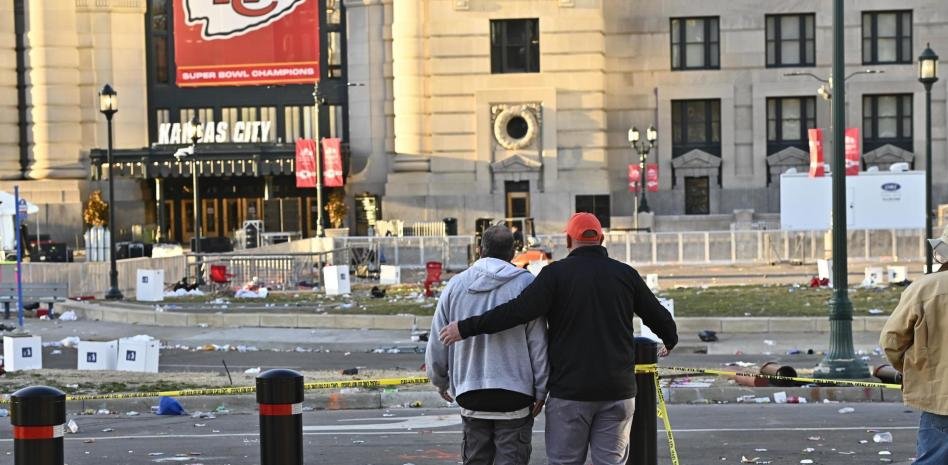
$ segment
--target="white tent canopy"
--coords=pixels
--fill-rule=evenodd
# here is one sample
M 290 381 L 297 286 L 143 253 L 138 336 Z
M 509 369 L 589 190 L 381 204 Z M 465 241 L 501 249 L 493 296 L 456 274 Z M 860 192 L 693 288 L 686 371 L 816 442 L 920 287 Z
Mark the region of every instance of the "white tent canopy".
M 13 194 L 4 191 L 0 191 L 0 215 L 15 215 L 17 210 L 15 203 L 15 198 Z M 39 209 L 37 205 L 27 202 L 27 213 L 30 214 L 37 213 Z

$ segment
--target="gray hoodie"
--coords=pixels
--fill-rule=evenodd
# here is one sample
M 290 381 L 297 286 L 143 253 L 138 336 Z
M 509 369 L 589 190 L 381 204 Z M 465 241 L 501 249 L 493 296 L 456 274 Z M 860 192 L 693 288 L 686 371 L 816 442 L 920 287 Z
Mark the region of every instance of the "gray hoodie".
M 548 374 L 547 347 L 547 328 L 545 318 L 540 318 L 502 332 L 465 339 L 447 348 L 438 339 L 439 330 L 450 322 L 481 314 L 518 296 L 533 280 L 533 275 L 502 260 L 483 257 L 467 270 L 452 278 L 442 292 L 434 316 L 426 354 L 427 373 L 432 383 L 441 390 L 451 392 L 455 397 L 469 391 L 485 389 L 503 389 L 545 399 Z

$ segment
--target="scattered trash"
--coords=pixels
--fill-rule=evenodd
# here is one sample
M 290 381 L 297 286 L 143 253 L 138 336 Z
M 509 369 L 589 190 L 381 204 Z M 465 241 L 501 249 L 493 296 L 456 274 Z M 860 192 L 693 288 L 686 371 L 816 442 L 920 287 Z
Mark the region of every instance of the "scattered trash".
M 158 415 L 185 415 L 186 413 L 182 405 L 175 399 L 171 397 L 160 397 L 157 412 Z
M 821 441 L 823 438 L 819 436 L 811 436 L 807 438 L 810 441 Z
M 741 463 L 750 464 L 758 464 L 760 459 L 759 457 L 749 458 L 745 457 L 747 456 L 742 456 L 741 459 Z
M 775 346 L 775 341 L 771 340 L 765 340 L 762 342 L 766 345 L 771 346 Z
M 881 309 L 875 308 L 868 310 L 868 313 L 875 315 L 883 314 L 885 312 Z
M 773 394 L 773 399 L 775 403 L 780 404 L 787 403 L 788 399 L 786 392 L 777 392 Z
M 110 410 L 106 409 L 100 409 L 96 411 L 97 416 L 98 415 L 111 415 L 112 412 Z
M 701 341 L 706 342 L 717 342 L 718 338 L 715 331 L 706 330 L 699 332 L 698 336 Z
M 64 321 L 75 321 L 78 319 L 76 314 L 75 312 L 70 310 L 63 313 L 59 316 L 59 320 Z
M 353 439 L 352 444 L 365 444 L 365 441 L 363 440 L 354 440 Z
M 78 424 L 73 420 L 69 420 L 69 421 L 66 426 L 66 431 L 67 431 L 71 434 L 76 434 L 79 430 Z
M 80 338 L 76 336 L 70 336 L 61 340 L 60 343 L 62 347 L 73 348 L 77 347 L 80 341 Z
M 855 412 L 855 409 L 850 407 L 845 407 L 838 410 L 838 413 L 843 414 L 847 414 Z
M 114 429 L 112 428 L 105 428 L 100 431 L 104 432 L 114 432 Z
M 378 286 L 375 286 L 371 288 L 370 294 L 372 298 L 382 298 L 386 297 L 386 290 L 384 289 L 379 288 Z
M 804 459 L 800 461 L 800 464 L 813 464 L 814 462 L 813 460 L 809 459 Z
M 51 351 L 50 355 L 58 355 L 62 354 L 62 351 L 57 349 L 52 351 Z
M 140 414 L 140 413 L 136 411 L 130 411 L 126 413 L 126 416 L 132 417 L 141 415 Z
M 815 448 L 809 447 L 803 450 L 804 453 L 811 453 L 815 451 Z
M 8 417 L 9 415 L 9 411 L 6 409 L 0 408 L 0 417 Z
M 356 367 L 352 368 L 342 370 L 341 374 L 344 375 L 356 375 L 359 373 L 359 369 Z
M 261 371 L 261 367 L 256 367 L 254 368 L 250 368 L 244 371 L 245 374 L 250 375 L 256 375 L 260 373 Z
M 893 437 L 891 433 L 887 432 L 881 432 L 883 433 L 878 433 L 873 436 L 873 442 L 878 443 L 893 443 Z
M 891 455 L 891 452 L 886 450 L 883 450 L 878 452 L 878 455 Z

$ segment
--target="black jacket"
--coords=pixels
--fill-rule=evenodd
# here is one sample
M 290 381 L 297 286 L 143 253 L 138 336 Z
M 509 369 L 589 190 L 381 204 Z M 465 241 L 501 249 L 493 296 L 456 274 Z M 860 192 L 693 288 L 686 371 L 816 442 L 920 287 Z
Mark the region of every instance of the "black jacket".
M 590 401 L 613 401 L 635 397 L 633 312 L 660 337 L 670 350 L 678 343 L 677 327 L 670 313 L 662 306 L 634 268 L 608 257 L 604 246 L 578 247 L 566 258 L 544 267 L 536 279 L 516 298 L 481 315 L 468 318 L 458 323 L 462 338 L 499 332 L 543 316 L 547 318 L 549 329 L 549 343 L 548 350 L 550 365 L 549 392 L 551 397 L 569 400 Z

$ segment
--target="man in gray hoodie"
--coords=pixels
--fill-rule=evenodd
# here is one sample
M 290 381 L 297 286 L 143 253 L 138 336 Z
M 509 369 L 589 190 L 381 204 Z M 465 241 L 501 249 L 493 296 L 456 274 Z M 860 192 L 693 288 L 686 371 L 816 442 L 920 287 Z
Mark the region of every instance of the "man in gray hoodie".
M 548 375 L 546 320 L 542 317 L 525 324 L 495 334 L 472 337 L 446 348 L 436 336 L 429 339 L 426 355 L 427 374 L 444 399 L 451 403 L 455 398 L 461 409 L 464 433 L 463 458 L 465 465 L 511 465 L 528 463 L 532 449 L 532 429 L 535 417 L 542 409 L 547 393 L 546 386 Z M 481 314 L 518 296 L 534 279 L 530 273 L 511 264 L 514 253 L 514 237 L 505 226 L 493 226 L 484 232 L 481 247 L 483 256 L 468 269 L 450 280 L 441 295 L 432 323 L 431 334 L 436 335 L 450 322 Z

